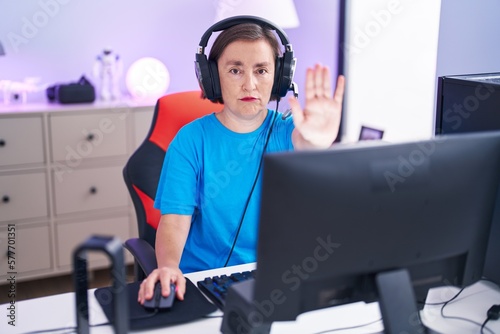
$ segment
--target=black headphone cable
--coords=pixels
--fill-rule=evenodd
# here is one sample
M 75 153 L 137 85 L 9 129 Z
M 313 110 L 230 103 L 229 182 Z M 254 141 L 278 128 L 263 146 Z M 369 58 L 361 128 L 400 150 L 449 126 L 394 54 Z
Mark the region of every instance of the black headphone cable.
M 260 173 L 263 163 L 263 158 L 269 142 L 270 136 L 272 132 L 278 113 L 279 99 L 277 101 L 276 111 L 269 127 L 269 129 L 262 153 L 260 158 L 259 165 L 256 175 L 254 180 L 248 197 L 246 201 L 242 215 L 240 220 L 238 226 L 234 240 L 227 258 L 224 265 L 225 268 L 228 264 L 234 250 L 246 213 L 247 209 L 253 193 Z

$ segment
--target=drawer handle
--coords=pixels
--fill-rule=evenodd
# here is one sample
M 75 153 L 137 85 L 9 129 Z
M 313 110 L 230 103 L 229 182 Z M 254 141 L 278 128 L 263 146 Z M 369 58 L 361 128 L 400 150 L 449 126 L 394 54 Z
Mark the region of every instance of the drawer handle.
M 4 139 L 0 139 L 0 147 L 4 147 L 6 144 L 5 140 Z
M 91 187 L 89 191 L 90 191 L 91 194 L 96 194 L 97 192 L 97 188 L 95 187 Z
M 95 135 L 93 133 L 89 133 L 86 138 L 88 140 L 86 141 L 91 141 L 95 139 Z
M 4 203 L 8 203 L 10 201 L 10 197 L 8 195 L 4 195 L 2 198 L 2 202 Z

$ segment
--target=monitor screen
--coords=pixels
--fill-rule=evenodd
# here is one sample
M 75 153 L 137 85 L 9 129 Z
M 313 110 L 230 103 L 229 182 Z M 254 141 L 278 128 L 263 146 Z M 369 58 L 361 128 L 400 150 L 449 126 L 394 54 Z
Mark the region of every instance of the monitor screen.
M 367 142 L 350 146 L 336 145 L 331 150 L 278 153 L 265 156 L 256 273 L 253 296 L 255 305 L 266 305 L 265 321 L 293 320 L 300 314 L 310 310 L 360 301 L 380 301 L 381 295 L 376 283 L 379 274 L 396 270 L 408 271 L 414 296 L 412 300 L 425 300 L 429 288 L 446 285 L 465 286 L 480 280 L 500 172 L 500 132 L 443 136 L 432 140 L 394 144 Z

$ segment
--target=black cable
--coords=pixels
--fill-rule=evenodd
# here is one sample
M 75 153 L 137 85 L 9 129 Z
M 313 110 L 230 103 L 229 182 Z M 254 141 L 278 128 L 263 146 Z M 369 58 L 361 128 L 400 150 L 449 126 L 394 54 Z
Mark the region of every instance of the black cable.
M 237 228 L 236 234 L 227 258 L 223 267 L 227 267 L 228 264 L 233 252 L 244 220 L 248 206 L 257 183 L 258 179 L 262 166 L 263 158 L 269 142 L 270 136 L 272 132 L 275 121 L 277 117 L 278 111 L 276 111 L 271 122 L 267 136 L 262 153 L 260 158 L 259 165 L 256 175 L 254 180 L 248 197 L 246 201 L 242 215 Z M 279 100 L 278 100 L 276 109 L 278 110 Z
M 329 333 L 337 331 L 348 330 L 364 327 L 374 324 L 378 322 L 382 321 L 381 317 L 380 319 L 367 323 L 359 325 L 347 327 L 339 328 L 332 329 L 314 333 L 312 334 L 322 334 Z
M 480 327 L 481 327 L 481 333 L 484 333 L 483 330 L 485 327 L 490 333 L 494 334 L 494 332 L 485 326 L 486 322 L 482 324 L 473 320 L 461 317 L 452 316 L 448 316 L 444 314 L 444 309 L 448 304 L 454 300 L 464 291 L 465 287 L 464 287 L 460 289 L 460 290 L 456 295 L 449 300 L 444 303 L 441 308 L 440 313 L 443 318 L 450 319 L 465 321 L 471 323 L 472 323 Z
M 269 130 L 264 147 L 262 154 L 260 159 L 259 166 L 256 177 L 254 180 L 251 190 L 246 202 L 240 222 L 239 221 L 237 232 L 228 256 L 224 265 L 226 267 L 234 250 L 237 241 L 242 225 L 249 203 L 260 173 L 262 162 L 270 137 L 277 115 L 278 114 L 280 98 L 276 99 L 276 112 L 269 128 Z M 295 98 L 298 98 L 298 85 L 293 81 L 289 90 L 292 90 Z M 291 116 L 291 109 L 288 109 L 282 116 L 283 120 Z
M 458 297 L 458 295 L 467 287 L 462 287 L 457 293 L 457 294 L 447 301 L 435 303 L 427 303 L 424 301 L 417 301 L 418 304 L 422 304 L 426 305 L 435 306 L 440 305 L 451 302 L 452 301 Z M 481 281 L 486 281 L 494 284 L 497 286 L 499 285 L 494 281 L 490 279 L 484 277 L 479 280 Z
M 480 327 L 481 325 L 481 323 L 479 323 L 473 320 L 461 317 L 452 316 L 448 316 L 444 314 L 444 309 L 448 304 L 454 300 L 464 291 L 465 287 L 463 287 L 454 297 L 444 303 L 441 308 L 440 313 L 443 318 L 448 319 L 452 319 L 464 321 L 475 324 L 476 325 Z M 487 328 L 488 330 L 489 331 L 494 334 L 491 330 Z
M 159 310 L 157 309 L 156 308 L 153 312 L 146 314 L 142 316 L 138 316 L 130 319 L 130 321 L 137 320 L 145 319 L 150 318 L 154 316 L 159 313 Z
M 421 304 L 433 306 L 441 305 L 450 303 L 451 302 L 457 298 L 464 290 L 467 287 L 462 287 L 453 297 L 446 301 L 435 303 L 429 303 L 421 301 L 418 301 L 419 304 Z
M 489 322 L 491 320 L 498 320 L 500 317 L 500 304 L 498 304 L 490 307 L 487 312 L 487 316 L 485 320 L 481 326 L 480 333 L 482 334 L 484 333 L 484 329 L 488 321 Z
M 481 334 L 484 334 L 484 329 L 487 323 L 490 319 L 491 318 L 487 317 L 481 326 L 480 331 Z
M 441 305 L 449 303 L 456 299 L 463 291 L 466 288 L 464 287 L 460 289 L 453 297 L 446 301 L 435 303 L 428 303 L 424 301 L 417 301 L 418 304 L 422 304 L 426 305 L 433 306 Z
M 466 287 L 462 287 L 453 297 L 448 300 L 444 302 L 434 303 L 418 302 L 421 304 L 433 306 L 442 305 L 441 310 L 440 308 L 440 313 L 443 318 L 450 319 L 459 320 L 469 322 L 474 324 L 482 328 L 485 328 L 490 332 L 494 334 L 494 332 L 489 329 L 490 328 L 484 327 L 486 323 L 486 322 L 482 324 L 470 319 L 464 318 L 462 317 L 448 316 L 444 314 L 444 309 L 448 304 L 452 302 L 464 291 Z M 420 316 L 420 312 L 418 312 L 418 316 L 420 320 L 421 324 L 422 322 Z M 481 333 L 483 333 L 483 329 L 481 329 Z

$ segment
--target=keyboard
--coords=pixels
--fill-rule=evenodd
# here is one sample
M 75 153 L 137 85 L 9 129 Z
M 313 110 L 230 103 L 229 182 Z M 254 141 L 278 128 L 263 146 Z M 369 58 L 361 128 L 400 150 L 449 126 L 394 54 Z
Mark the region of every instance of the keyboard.
M 249 271 L 239 272 L 233 273 L 229 275 L 224 275 L 209 277 L 197 282 L 198 287 L 220 310 L 224 309 L 225 302 L 228 290 L 228 289 L 232 284 L 254 278 L 255 277 L 256 269 Z

